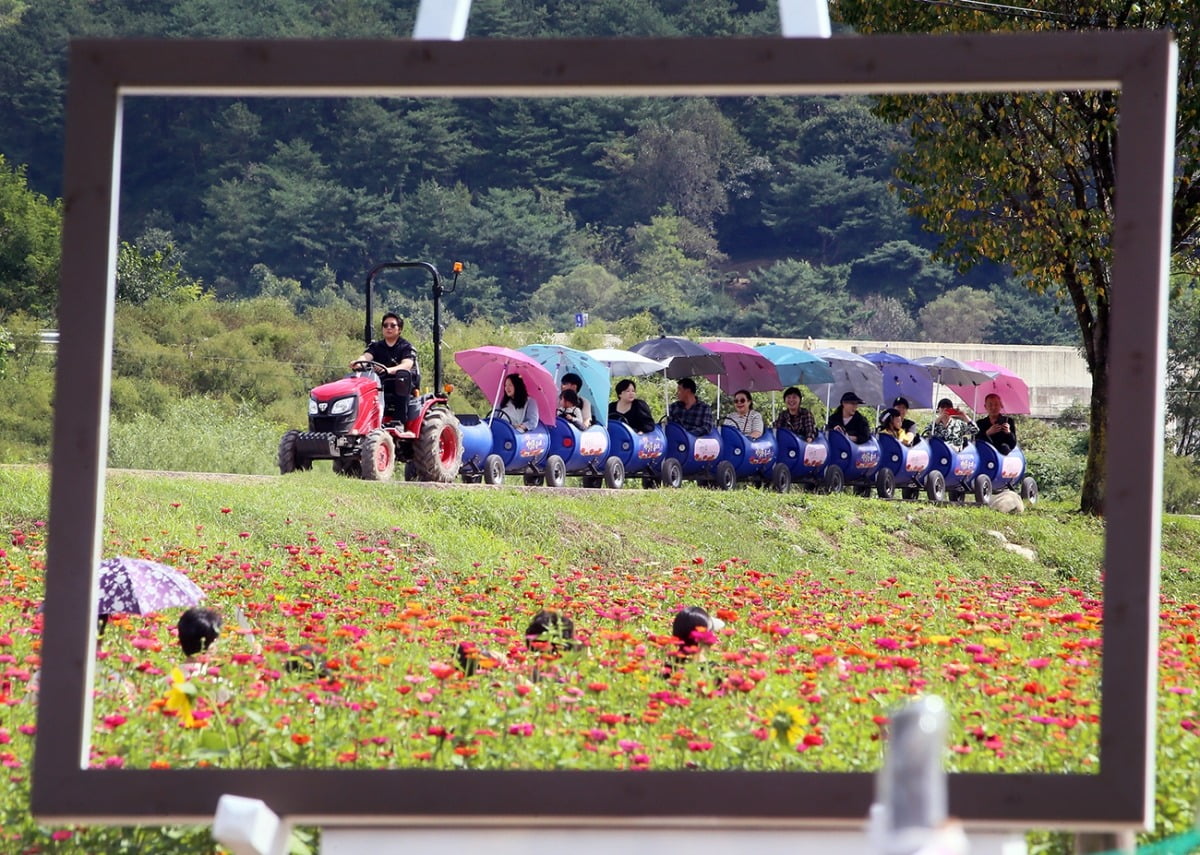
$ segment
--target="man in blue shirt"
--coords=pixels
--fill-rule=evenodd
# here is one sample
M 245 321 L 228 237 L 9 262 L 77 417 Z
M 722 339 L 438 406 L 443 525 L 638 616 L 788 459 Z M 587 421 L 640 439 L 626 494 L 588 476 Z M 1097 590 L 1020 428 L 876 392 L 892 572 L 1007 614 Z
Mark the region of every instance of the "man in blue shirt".
M 696 397 L 696 385 L 693 379 L 684 377 L 677 381 L 677 401 L 671 404 L 668 411 L 668 420 L 677 423 L 691 434 L 698 436 L 703 436 L 713 431 L 714 419 L 711 408 Z

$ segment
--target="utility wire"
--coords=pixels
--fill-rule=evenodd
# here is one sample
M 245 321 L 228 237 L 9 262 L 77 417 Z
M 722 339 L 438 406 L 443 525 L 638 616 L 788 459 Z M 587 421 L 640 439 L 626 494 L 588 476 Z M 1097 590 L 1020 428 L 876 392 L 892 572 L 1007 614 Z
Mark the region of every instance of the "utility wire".
M 1072 16 L 1028 7 L 988 2 L 984 0 L 914 0 L 914 2 L 963 10 L 988 12 L 993 14 L 1027 18 L 1034 20 L 1055 20 L 1074 25 L 1081 25 L 1085 26 L 1090 24 Z

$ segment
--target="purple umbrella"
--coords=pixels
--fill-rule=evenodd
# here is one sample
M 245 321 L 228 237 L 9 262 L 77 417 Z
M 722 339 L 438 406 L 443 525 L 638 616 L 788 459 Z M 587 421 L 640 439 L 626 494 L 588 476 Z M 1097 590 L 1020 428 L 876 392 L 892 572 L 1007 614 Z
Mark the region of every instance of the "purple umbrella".
M 883 351 L 864 354 L 865 358 L 878 366 L 883 374 L 883 391 L 885 404 L 900 396 L 908 399 L 910 407 L 916 409 L 933 408 L 933 383 L 929 371 L 922 365 L 913 362 L 903 357 Z
M 143 614 L 168 608 L 192 606 L 204 599 L 204 592 L 180 571 L 168 565 L 142 559 L 127 557 L 118 557 L 100 561 L 97 583 L 99 591 L 97 614 Z

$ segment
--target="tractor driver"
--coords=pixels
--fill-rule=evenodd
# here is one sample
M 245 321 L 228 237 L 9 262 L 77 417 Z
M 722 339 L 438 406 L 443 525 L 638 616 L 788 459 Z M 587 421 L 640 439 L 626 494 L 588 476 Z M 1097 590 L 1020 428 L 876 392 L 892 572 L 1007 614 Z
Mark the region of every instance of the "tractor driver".
M 389 312 L 383 316 L 381 324 L 383 339 L 370 342 L 365 352 L 354 362 L 364 361 L 375 362 L 385 368 L 380 372 L 385 398 L 385 412 L 405 422 L 413 381 L 412 374 L 416 361 L 415 351 L 411 343 L 402 337 L 403 321 L 397 314 Z

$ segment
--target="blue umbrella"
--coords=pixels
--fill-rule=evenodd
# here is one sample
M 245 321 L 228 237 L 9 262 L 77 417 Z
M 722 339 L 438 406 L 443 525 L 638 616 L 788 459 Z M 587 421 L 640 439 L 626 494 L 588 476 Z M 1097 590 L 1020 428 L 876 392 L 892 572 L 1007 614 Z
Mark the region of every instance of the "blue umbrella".
M 910 407 L 917 409 L 933 408 L 933 382 L 929 372 L 925 367 L 898 355 L 882 351 L 864 354 L 864 357 L 879 367 L 883 375 L 883 392 L 886 403 L 902 396 L 908 399 Z
M 758 346 L 754 348 L 775 365 L 781 382 L 786 386 L 833 383 L 835 378 L 831 368 L 827 362 L 807 351 L 797 348 L 772 343 Z
M 607 366 L 586 352 L 561 345 L 534 344 L 518 348 L 521 352 L 531 357 L 554 375 L 555 382 L 561 386 L 561 377 L 567 373 L 576 373 L 582 380 L 580 395 L 591 403 L 593 420 L 602 425 L 607 425 L 609 395 L 611 376 Z

